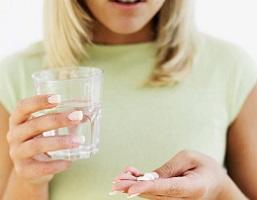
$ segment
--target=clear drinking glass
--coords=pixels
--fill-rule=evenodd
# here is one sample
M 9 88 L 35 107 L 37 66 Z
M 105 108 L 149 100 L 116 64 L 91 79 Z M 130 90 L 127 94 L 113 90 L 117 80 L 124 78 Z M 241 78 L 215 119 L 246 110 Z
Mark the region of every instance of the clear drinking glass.
M 83 119 L 79 125 L 48 131 L 43 133 L 42 136 L 46 137 L 70 135 L 74 134 L 84 142 L 78 148 L 61 150 L 49 152 L 46 153 L 54 160 L 59 159 L 69 160 L 84 159 L 89 158 L 99 150 L 100 132 L 101 104 L 102 87 L 103 77 L 103 72 L 101 69 L 90 67 L 86 67 L 80 66 L 82 67 L 59 68 L 61 69 L 46 70 L 34 73 L 32 76 L 36 90 L 37 95 L 50 94 L 56 94 L 61 95 L 61 104 L 54 108 L 41 111 L 35 114 L 36 116 L 40 116 L 52 113 L 56 113 L 74 111 L 83 111 Z

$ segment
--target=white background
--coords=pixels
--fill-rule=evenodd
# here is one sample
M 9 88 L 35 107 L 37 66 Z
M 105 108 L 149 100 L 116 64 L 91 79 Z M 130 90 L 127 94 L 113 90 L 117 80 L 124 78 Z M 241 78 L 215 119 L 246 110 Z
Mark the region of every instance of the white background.
M 257 11 L 257 4 L 256 0 L 198 0 L 196 3 L 196 19 L 199 29 L 221 38 L 234 42 L 242 46 L 257 60 Z M 43 0 L 0 0 L 0 59 L 7 55 L 11 54 L 24 48 L 34 41 L 39 41 L 42 37 L 42 10 Z

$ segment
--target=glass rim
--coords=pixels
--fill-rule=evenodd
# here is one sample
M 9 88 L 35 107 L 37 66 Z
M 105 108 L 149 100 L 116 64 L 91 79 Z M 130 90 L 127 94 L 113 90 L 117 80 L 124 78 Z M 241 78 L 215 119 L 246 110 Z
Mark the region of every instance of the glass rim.
M 90 79 L 98 77 L 102 77 L 103 73 L 104 75 L 104 70 L 96 67 L 86 66 L 78 66 L 74 67 L 63 67 L 59 68 L 47 69 L 39 71 L 32 73 L 32 77 L 34 81 L 41 82 L 63 82 L 72 81 L 83 80 Z M 47 80 L 40 78 L 40 75 L 43 73 L 61 71 L 63 69 L 79 69 L 86 70 L 91 69 L 89 70 L 94 70 L 94 73 L 91 75 L 83 77 L 71 78 L 72 79 L 55 80 Z

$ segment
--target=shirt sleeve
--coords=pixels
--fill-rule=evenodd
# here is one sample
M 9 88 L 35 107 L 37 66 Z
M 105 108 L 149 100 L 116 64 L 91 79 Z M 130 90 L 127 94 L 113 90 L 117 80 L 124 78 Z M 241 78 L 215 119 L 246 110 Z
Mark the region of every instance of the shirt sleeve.
M 19 88 L 17 84 L 18 84 L 19 75 L 17 71 L 15 69 L 18 63 L 18 58 L 15 56 L 11 56 L 4 59 L 0 62 L 0 102 L 3 107 L 10 113 L 13 112 L 14 109 L 16 105 L 18 97 L 18 93 Z
M 257 66 L 255 62 L 244 50 L 240 49 L 238 49 L 236 53 L 233 55 L 234 65 L 233 71 L 231 72 L 230 76 L 229 99 L 229 105 L 230 109 L 229 118 L 231 124 L 237 117 L 241 110 L 249 95 L 256 85 L 257 81 Z

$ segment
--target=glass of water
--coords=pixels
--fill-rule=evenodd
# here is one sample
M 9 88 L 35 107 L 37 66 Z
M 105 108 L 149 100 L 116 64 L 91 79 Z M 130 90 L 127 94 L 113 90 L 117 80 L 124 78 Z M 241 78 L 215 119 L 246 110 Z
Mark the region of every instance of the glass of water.
M 100 132 L 101 106 L 102 87 L 103 77 L 103 71 L 98 68 L 80 66 L 82 67 L 67 67 L 58 69 L 46 70 L 34 73 L 32 76 L 36 90 L 37 95 L 52 94 L 57 94 L 61 96 L 61 102 L 56 108 L 41 111 L 35 114 L 36 116 L 40 116 L 52 113 L 56 113 L 78 111 L 83 111 L 83 119 L 79 125 L 72 126 L 49 131 L 43 133 L 42 136 L 46 137 L 70 135 L 74 135 L 84 142 L 77 148 L 61 150 L 49 152 L 46 153 L 54 160 L 60 159 L 69 160 L 85 159 L 89 158 L 99 150 Z

